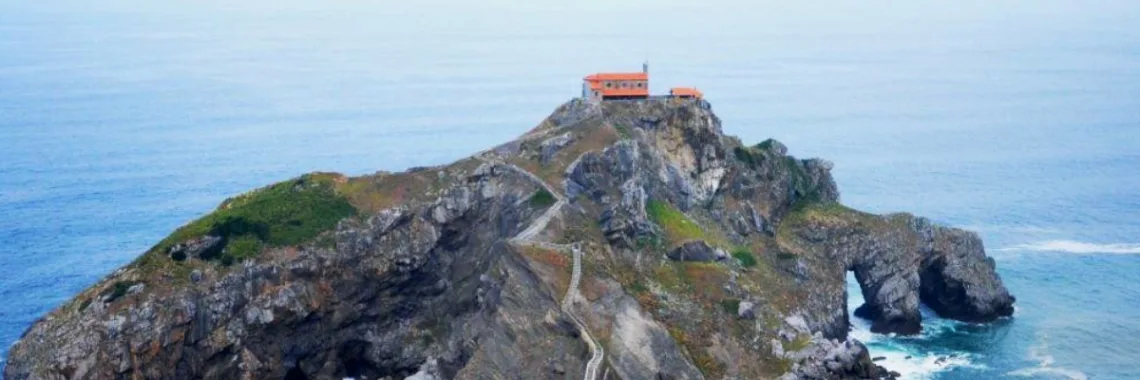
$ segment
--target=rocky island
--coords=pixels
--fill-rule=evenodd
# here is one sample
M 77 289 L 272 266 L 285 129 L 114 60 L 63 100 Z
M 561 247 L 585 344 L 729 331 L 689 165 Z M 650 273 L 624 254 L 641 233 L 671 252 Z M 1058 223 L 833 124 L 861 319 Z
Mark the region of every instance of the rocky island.
M 921 303 L 946 318 L 981 323 L 1012 315 L 1014 298 L 1003 285 L 978 235 L 907 214 L 873 215 L 842 206 L 827 160 L 792 158 L 777 140 L 750 146 L 722 133 L 720 121 L 700 99 L 656 99 L 633 101 L 570 101 L 521 138 L 448 165 L 355 177 L 316 172 L 228 199 L 211 213 L 180 228 L 137 259 L 36 322 L 10 350 L 5 379 L 342 379 L 872 379 L 893 377 L 889 369 L 876 366 L 863 344 L 850 338 L 844 278 L 852 270 L 865 298 L 856 315 L 870 319 L 876 333 L 916 334 L 922 330 Z

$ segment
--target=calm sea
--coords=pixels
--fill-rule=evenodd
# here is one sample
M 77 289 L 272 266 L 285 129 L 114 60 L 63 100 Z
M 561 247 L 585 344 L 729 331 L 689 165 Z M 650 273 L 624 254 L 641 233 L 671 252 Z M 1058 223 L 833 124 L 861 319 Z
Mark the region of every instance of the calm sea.
M 909 211 L 980 232 L 1004 279 L 1019 300 L 1015 319 L 997 325 L 975 326 L 935 320 L 919 338 L 873 336 L 861 325 L 853 334 L 871 343 L 873 354 L 910 378 L 1140 378 L 1136 349 L 1140 344 L 1140 3 L 1129 1 L 799 2 L 795 5 L 739 1 L 555 1 L 487 0 L 478 8 L 442 0 L 393 5 L 388 2 L 207 2 L 137 0 L 25 2 L 0 0 L 0 358 L 31 322 L 230 195 L 310 171 L 331 170 L 354 174 L 446 163 L 516 137 L 579 91 L 579 78 L 595 70 L 636 70 L 648 59 L 657 93 L 674 84 L 701 87 L 729 132 L 753 143 L 772 136 L 785 142 L 794 154 L 832 159 L 845 204 L 877 212 Z

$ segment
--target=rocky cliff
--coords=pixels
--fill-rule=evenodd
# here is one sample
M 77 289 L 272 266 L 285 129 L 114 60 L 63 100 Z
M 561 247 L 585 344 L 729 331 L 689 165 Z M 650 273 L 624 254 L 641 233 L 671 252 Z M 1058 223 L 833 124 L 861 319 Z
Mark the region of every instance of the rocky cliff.
M 9 379 L 196 378 L 523 379 L 607 378 L 636 379 L 886 378 L 891 372 L 873 364 L 864 345 L 849 338 L 844 276 L 853 270 L 866 298 L 857 315 L 873 320 L 873 331 L 913 334 L 921 330 L 920 302 L 947 318 L 981 323 L 1011 315 L 1013 302 L 976 235 L 906 214 L 874 216 L 841 206 L 828 161 L 795 159 L 775 140 L 749 146 L 725 134 L 707 102 L 663 100 L 586 103 L 575 99 L 521 138 L 451 165 L 350 178 L 332 173 L 314 173 L 228 199 L 214 212 L 183 227 L 136 260 L 35 323 L 12 349 L 4 376 Z

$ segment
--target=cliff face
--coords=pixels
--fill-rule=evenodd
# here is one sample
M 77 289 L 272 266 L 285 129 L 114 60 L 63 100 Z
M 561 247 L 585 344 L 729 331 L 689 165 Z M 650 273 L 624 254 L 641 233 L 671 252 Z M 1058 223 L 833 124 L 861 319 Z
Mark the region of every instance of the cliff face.
M 1012 314 L 1013 299 L 1002 284 L 976 235 L 907 215 L 874 216 L 843 207 L 827 161 L 795 159 L 775 140 L 749 147 L 721 132 L 720 122 L 706 104 L 694 101 L 652 101 L 592 103 L 571 101 L 522 138 L 450 165 L 352 178 L 319 172 L 230 199 L 213 213 L 182 228 L 132 263 L 35 323 L 11 350 L 5 378 L 314 378 L 515 379 L 617 377 L 624 379 L 881 378 L 891 374 L 872 363 L 863 344 L 848 338 L 844 274 L 854 270 L 866 301 L 857 314 L 873 320 L 873 331 L 912 334 L 921 331 L 920 301 L 947 318 L 981 323 Z

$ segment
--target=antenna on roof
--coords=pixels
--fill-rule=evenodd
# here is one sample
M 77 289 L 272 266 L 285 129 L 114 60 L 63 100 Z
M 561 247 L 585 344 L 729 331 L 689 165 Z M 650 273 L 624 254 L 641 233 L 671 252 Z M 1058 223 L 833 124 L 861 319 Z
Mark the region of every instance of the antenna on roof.
M 647 60 L 643 62 L 643 73 L 648 74 L 649 70 L 649 65 Z

